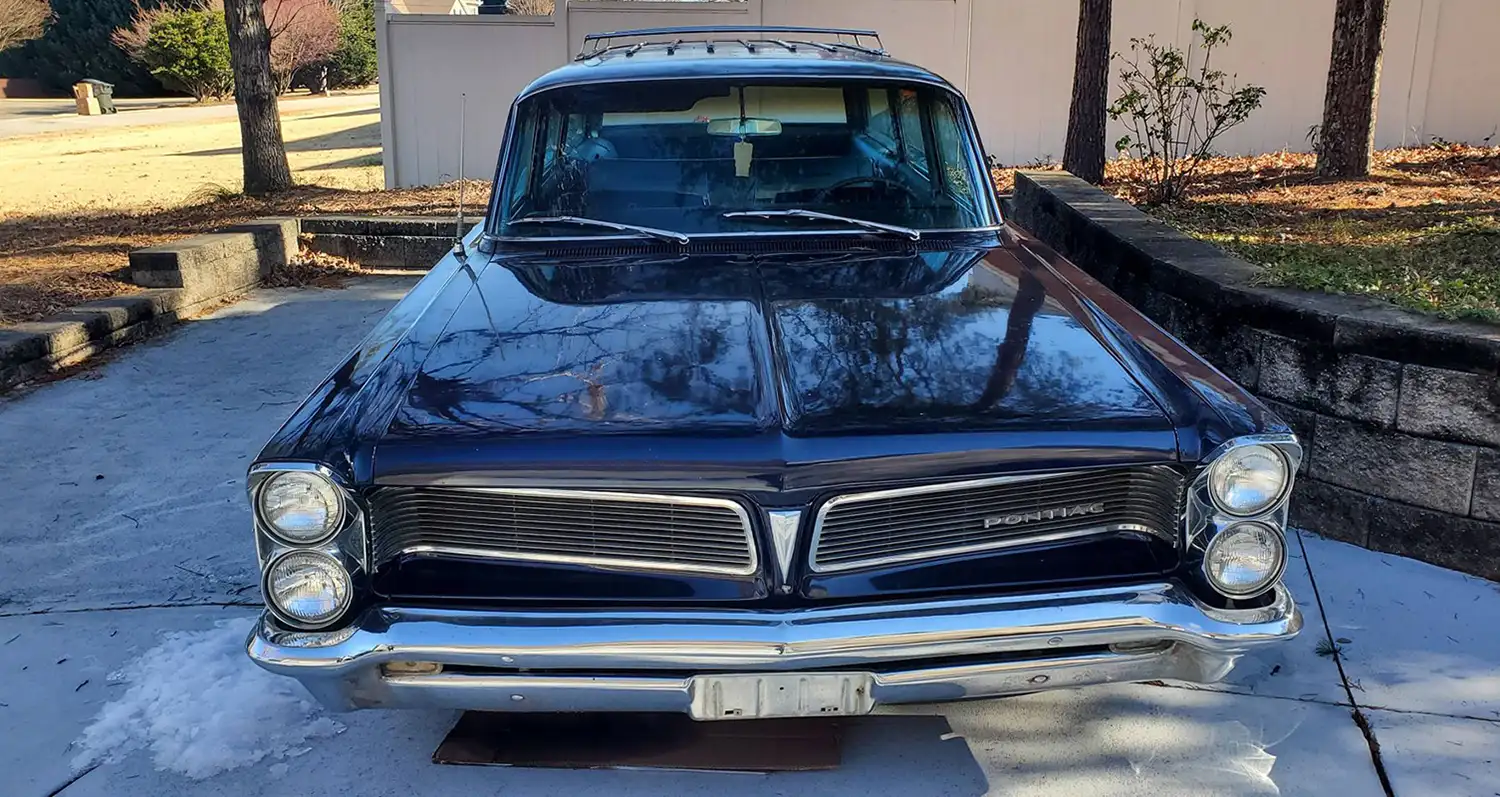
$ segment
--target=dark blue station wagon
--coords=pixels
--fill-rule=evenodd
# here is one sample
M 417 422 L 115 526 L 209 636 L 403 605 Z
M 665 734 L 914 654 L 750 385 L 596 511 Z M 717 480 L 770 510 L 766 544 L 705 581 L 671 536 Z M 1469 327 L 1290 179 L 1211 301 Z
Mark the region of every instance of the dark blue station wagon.
M 486 218 L 428 273 L 271 439 L 248 474 L 267 610 L 248 642 L 250 656 L 266 669 L 297 678 L 331 708 L 424 707 L 543 712 L 660 711 L 707 720 L 862 714 L 881 704 L 943 701 L 1130 680 L 1218 681 L 1248 649 L 1293 637 L 1303 621 L 1285 587 L 1287 501 L 1302 449 L 1286 425 L 1238 386 L 1074 266 L 1002 219 L 975 123 L 963 95 L 933 72 L 890 58 L 870 31 L 693 28 L 593 35 L 575 62 L 536 81 L 515 101 Z

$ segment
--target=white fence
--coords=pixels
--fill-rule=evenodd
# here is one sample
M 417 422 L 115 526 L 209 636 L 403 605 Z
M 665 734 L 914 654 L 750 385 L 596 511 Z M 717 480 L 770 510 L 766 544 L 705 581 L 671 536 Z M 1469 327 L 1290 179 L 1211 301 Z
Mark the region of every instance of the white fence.
M 967 93 L 978 117 L 988 152 L 1004 163 L 1017 164 L 1061 154 L 1069 105 L 1078 4 L 1064 0 L 748 0 L 734 3 L 632 0 L 560 0 L 552 17 L 484 16 L 399 12 L 453 6 L 452 0 L 388 0 L 390 13 L 377 14 L 385 174 L 388 187 L 430 184 L 457 177 L 460 95 L 467 95 L 467 149 L 464 176 L 491 177 L 511 101 L 532 79 L 571 60 L 588 33 L 644 27 L 711 24 L 818 25 L 879 29 L 893 55 L 937 71 Z M 1215 61 L 1241 80 L 1268 88 L 1264 106 L 1222 141 L 1224 151 L 1244 153 L 1307 148 L 1308 131 L 1321 120 L 1335 0 L 1115 0 L 1112 49 L 1126 52 L 1131 38 L 1151 35 L 1186 46 L 1193 18 L 1233 26 L 1234 40 Z M 1376 142 L 1382 147 L 1424 142 L 1433 137 L 1476 142 L 1494 134 L 1500 125 L 1500 0 L 1392 0 L 1380 91 Z

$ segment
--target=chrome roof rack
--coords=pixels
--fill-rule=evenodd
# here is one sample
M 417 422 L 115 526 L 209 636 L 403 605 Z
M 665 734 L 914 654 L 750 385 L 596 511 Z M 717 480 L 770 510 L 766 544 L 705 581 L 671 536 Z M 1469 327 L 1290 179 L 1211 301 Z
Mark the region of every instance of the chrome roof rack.
M 607 32 L 587 35 L 575 60 L 581 61 L 596 57 L 612 50 L 625 48 L 627 57 L 633 56 L 645 46 L 664 45 L 669 55 L 673 54 L 686 43 L 707 43 L 712 51 L 715 44 L 739 45 L 754 53 L 758 47 L 771 46 L 767 49 L 783 49 L 794 52 L 799 44 L 830 52 L 846 50 L 882 57 L 888 56 L 878 32 L 872 30 L 789 26 L 692 26 L 655 28 Z M 815 36 L 832 37 L 831 41 L 796 40 L 792 36 Z M 747 38 L 757 34 L 762 38 Z M 617 44 L 615 40 L 628 40 Z

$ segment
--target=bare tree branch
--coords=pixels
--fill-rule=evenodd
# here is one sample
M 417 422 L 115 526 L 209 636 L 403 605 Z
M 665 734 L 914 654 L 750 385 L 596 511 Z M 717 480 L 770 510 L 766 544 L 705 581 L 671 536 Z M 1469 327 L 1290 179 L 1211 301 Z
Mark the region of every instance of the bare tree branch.
M 45 0 L 0 0 L 0 50 L 4 50 L 38 37 L 43 33 L 46 23 L 52 16 L 50 7 Z

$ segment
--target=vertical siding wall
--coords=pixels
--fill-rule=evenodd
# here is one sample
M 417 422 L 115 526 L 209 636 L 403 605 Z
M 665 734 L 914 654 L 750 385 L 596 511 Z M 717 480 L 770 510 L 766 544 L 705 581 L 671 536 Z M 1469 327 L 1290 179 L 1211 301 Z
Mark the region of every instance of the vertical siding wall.
M 459 95 L 467 95 L 467 152 L 462 174 L 475 178 L 491 177 L 512 100 L 529 81 L 571 60 L 586 34 L 621 29 L 683 25 L 815 25 L 879 29 L 894 56 L 932 68 L 965 91 L 974 107 L 990 155 L 1009 165 L 1062 155 L 1071 85 L 1078 5 L 1067 0 L 746 0 L 742 2 L 651 2 L 644 0 L 561 0 L 553 17 L 482 16 L 388 12 L 377 15 L 386 180 L 390 187 L 438 183 L 458 176 Z M 1263 108 L 1222 140 L 1221 150 L 1238 153 L 1308 148 L 1308 130 L 1320 121 L 1336 0 L 1116 0 L 1112 49 L 1127 54 L 1131 38 L 1151 36 L 1186 47 L 1193 18 L 1233 26 L 1234 42 L 1215 56 L 1216 66 L 1268 89 Z M 1377 144 L 1382 147 L 1425 142 L 1432 137 L 1475 142 L 1495 134 L 1500 121 L 1500 0 L 1392 0 L 1378 109 Z M 1111 141 L 1125 132 L 1112 124 Z

